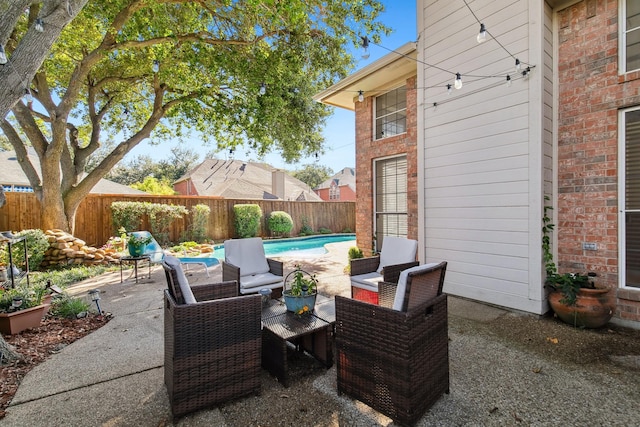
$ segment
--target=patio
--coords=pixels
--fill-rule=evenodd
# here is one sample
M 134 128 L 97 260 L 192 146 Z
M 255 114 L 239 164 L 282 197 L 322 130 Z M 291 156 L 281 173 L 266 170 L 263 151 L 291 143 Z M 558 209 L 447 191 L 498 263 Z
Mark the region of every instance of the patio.
M 637 408 L 640 403 L 640 332 L 618 329 L 587 331 L 573 329 L 559 322 L 511 312 L 451 297 L 449 297 L 449 317 L 451 393 L 443 396 L 417 424 L 421 426 L 446 425 L 631 425 L 637 422 Z M 102 291 L 101 307 L 115 316 L 107 325 L 67 347 L 31 371 L 24 379 L 2 422 L 2 426 L 41 425 L 69 425 L 148 426 L 173 425 L 163 378 L 163 330 L 162 297 L 166 282 L 163 269 L 154 265 L 150 281 L 147 277 L 135 285 L 133 277 L 121 283 L 118 271 L 73 287 L 79 295 L 97 287 Z M 289 425 L 338 426 L 389 426 L 393 422 L 358 402 L 337 394 L 335 366 L 328 370 L 307 358 L 295 358 L 290 388 L 285 388 L 263 369 L 261 373 L 262 393 L 179 419 L 176 425 L 256 426 Z M 348 246 L 338 242 L 326 256 L 298 261 L 305 270 L 313 270 L 320 280 L 319 291 L 326 295 L 349 295 L 349 277 L 343 274 Z M 220 280 L 221 273 L 219 267 L 210 270 L 210 278 L 200 269 L 192 269 L 191 282 L 198 283 Z M 608 355 L 609 350 L 624 347 L 626 354 Z M 286 259 L 285 270 L 290 272 L 297 261 Z M 613 346 L 620 340 L 624 345 Z

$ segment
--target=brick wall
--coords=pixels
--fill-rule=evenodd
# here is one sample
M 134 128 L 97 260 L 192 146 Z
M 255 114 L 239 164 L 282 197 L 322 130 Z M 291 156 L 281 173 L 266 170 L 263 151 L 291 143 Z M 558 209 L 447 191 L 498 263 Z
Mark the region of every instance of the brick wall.
M 417 225 L 418 214 L 417 173 L 417 127 L 417 112 L 416 77 L 412 77 L 407 80 L 407 133 L 401 134 L 379 140 L 373 140 L 373 111 L 374 101 L 372 97 L 365 97 L 364 101 L 356 104 L 356 191 L 357 195 L 356 208 L 356 237 L 358 247 L 363 250 L 365 256 L 370 255 L 373 249 L 373 201 L 374 159 L 396 155 L 406 154 L 408 169 L 408 237 L 414 239 L 418 238 Z
M 640 73 L 630 73 L 624 76 L 618 76 L 618 0 L 584 0 L 558 12 L 559 28 L 559 53 L 558 194 L 558 265 L 560 272 L 596 272 L 598 284 L 617 290 L 618 274 L 618 109 L 640 105 Z M 618 289 L 617 294 L 617 317 L 627 320 L 640 321 L 640 290 Z M 598 251 L 582 251 L 582 242 L 594 242 L 598 244 Z

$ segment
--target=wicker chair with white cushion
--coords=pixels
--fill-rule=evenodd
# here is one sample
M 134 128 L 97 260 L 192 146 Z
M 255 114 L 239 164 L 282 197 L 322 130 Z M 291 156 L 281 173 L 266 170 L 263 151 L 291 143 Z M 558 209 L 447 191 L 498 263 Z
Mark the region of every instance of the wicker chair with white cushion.
M 225 259 L 222 265 L 222 281 L 236 280 L 239 285 L 239 294 L 245 294 L 258 293 L 260 289 L 267 288 L 272 289 L 272 298 L 281 297 L 284 280 L 283 269 L 283 262 L 266 257 L 261 237 L 254 238 L 232 239 L 224 242 Z
M 392 236 L 385 236 L 380 254 L 372 257 L 353 259 L 350 262 L 351 295 L 354 299 L 378 304 L 378 282 L 382 281 L 396 283 L 402 270 L 418 265 L 416 258 L 418 242 L 416 240 Z

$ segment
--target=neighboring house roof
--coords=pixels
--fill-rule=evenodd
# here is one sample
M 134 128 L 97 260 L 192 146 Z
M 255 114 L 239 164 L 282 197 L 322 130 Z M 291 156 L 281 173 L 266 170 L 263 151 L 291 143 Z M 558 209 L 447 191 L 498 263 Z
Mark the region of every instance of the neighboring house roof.
M 327 89 L 313 96 L 314 100 L 330 105 L 354 111 L 356 99 L 360 90 L 367 97 L 380 95 L 392 89 L 395 84 L 402 85 L 408 77 L 417 74 L 417 51 L 415 42 L 409 42 L 394 51 L 350 75 Z
M 261 163 L 235 160 L 205 159 L 202 163 L 177 180 L 174 184 L 189 180 L 199 196 L 217 196 L 226 198 L 245 199 L 276 199 L 304 201 L 321 201 L 320 197 L 313 192 L 307 184 L 283 172 L 284 187 L 282 197 L 277 196 L 278 191 L 273 189 L 273 172 L 279 170 L 269 165 Z
M 2 151 L 0 155 L 0 184 L 4 186 L 6 191 L 11 191 L 11 187 L 15 191 L 28 192 L 33 191 L 31 185 L 16 158 L 15 152 L 11 151 Z M 89 193 L 96 194 L 146 194 L 145 192 L 120 184 L 102 178 L 92 189 Z M 39 176 L 41 176 L 41 170 L 39 160 L 35 153 L 29 150 L 29 158 Z
M 355 193 L 355 168 L 346 167 L 316 187 L 317 190 L 328 188 L 331 188 L 332 184 L 339 187 L 344 186 L 349 186 Z

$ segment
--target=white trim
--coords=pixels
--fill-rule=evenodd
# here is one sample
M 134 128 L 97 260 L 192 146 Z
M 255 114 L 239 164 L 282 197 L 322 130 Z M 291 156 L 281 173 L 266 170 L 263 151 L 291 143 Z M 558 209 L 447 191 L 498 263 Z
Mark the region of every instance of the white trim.
M 425 176 L 425 161 L 424 157 L 425 147 L 425 105 L 426 89 L 419 89 L 424 87 L 425 75 L 425 67 L 419 65 L 417 68 L 416 93 L 416 122 L 417 126 L 416 133 L 417 179 L 417 189 L 418 193 L 417 202 L 418 216 L 417 229 L 418 251 L 418 260 L 423 265 L 426 261 L 426 238 L 425 215 L 425 186 L 424 182 Z M 416 28 L 420 29 L 424 23 L 424 0 L 417 0 Z M 417 58 L 418 64 L 425 63 L 424 55 L 425 43 L 424 37 L 418 37 L 417 50 Z
M 390 89 L 383 93 L 380 93 L 372 96 L 373 103 L 372 108 L 372 128 L 373 142 L 381 141 L 387 138 L 405 134 L 407 133 L 407 121 L 408 117 L 407 112 L 407 94 L 408 90 L 407 85 L 405 79 L 404 83 Z M 377 98 L 388 94 L 393 91 L 397 91 L 403 87 L 405 88 L 405 106 L 404 110 L 405 114 L 405 131 L 403 132 L 396 133 L 392 135 L 384 135 L 378 138 L 377 131 Z M 380 117 L 385 117 L 403 110 L 399 109 L 395 109 L 392 113 L 388 113 Z

